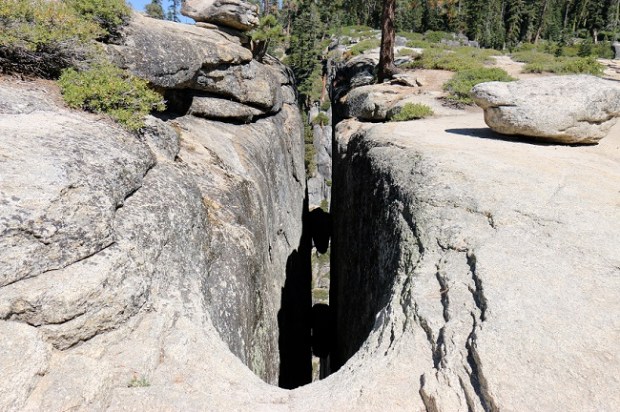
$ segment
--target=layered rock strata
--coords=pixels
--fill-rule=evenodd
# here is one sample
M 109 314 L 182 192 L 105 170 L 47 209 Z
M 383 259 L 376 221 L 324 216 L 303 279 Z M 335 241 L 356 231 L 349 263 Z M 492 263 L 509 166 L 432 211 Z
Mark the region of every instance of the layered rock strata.
M 181 12 L 183 15 L 193 19 L 197 22 L 211 23 L 218 25 L 225 26 L 242 31 L 247 31 L 257 27 L 259 23 L 258 12 L 258 6 L 242 0 L 187 0 L 183 2 Z

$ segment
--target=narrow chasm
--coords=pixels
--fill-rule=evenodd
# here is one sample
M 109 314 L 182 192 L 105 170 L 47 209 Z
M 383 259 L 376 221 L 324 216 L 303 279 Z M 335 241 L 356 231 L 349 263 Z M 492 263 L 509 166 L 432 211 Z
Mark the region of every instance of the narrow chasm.
M 287 262 L 285 286 L 282 291 L 281 306 L 278 315 L 280 363 L 279 387 L 293 389 L 327 377 L 331 371 L 331 355 L 334 343 L 334 312 L 330 304 L 330 295 L 331 273 L 330 269 L 332 222 L 330 211 L 332 176 L 332 129 L 330 102 L 326 97 L 325 102 L 312 105 L 309 109 L 301 109 L 304 126 L 305 162 L 307 181 L 307 190 L 304 208 L 302 238 L 297 248 L 290 256 Z

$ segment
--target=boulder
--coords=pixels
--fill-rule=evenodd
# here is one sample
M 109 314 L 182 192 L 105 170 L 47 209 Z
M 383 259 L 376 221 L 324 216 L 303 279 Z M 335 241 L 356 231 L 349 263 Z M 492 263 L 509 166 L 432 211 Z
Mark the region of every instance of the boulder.
M 485 122 L 492 129 L 501 134 L 526 136 L 549 142 L 567 144 L 583 143 L 587 144 L 596 143 L 605 136 L 616 121 L 616 117 L 620 115 L 620 87 L 614 82 L 587 75 L 575 75 L 530 79 L 513 82 L 490 82 L 477 85 L 471 90 L 475 103 L 484 109 Z
M 229 27 L 243 31 L 248 31 L 258 26 L 259 22 L 258 14 L 259 10 L 257 6 L 242 0 L 186 0 L 181 9 L 181 14 L 198 22 L 212 23 Z
M 230 100 L 220 98 L 204 96 L 194 96 L 188 113 L 195 116 L 213 119 L 228 120 L 234 120 L 247 123 L 257 116 L 263 115 L 267 112 L 263 110 Z
M 279 80 L 271 69 L 264 65 L 253 60 L 247 64 L 241 65 L 222 65 L 212 69 L 200 69 L 192 83 L 191 88 L 231 98 L 239 102 L 249 104 L 275 113 L 282 107 L 283 99 Z
M 368 56 L 360 55 L 349 60 L 343 64 L 332 68 L 334 70 L 333 97 L 335 101 L 353 88 L 374 83 L 374 71 L 379 60 Z
M 375 84 L 356 88 L 350 91 L 342 100 L 344 111 L 344 117 L 349 118 L 357 118 L 363 121 L 382 121 L 387 119 L 389 110 L 398 102 L 408 96 L 414 88 L 387 84 Z
M 402 47 L 406 46 L 408 41 L 407 38 L 406 38 L 402 36 L 395 36 L 395 46 L 398 47 Z
M 151 82 L 154 86 L 171 89 L 176 88 L 192 88 L 192 81 L 202 67 L 213 67 L 223 64 L 241 64 L 249 62 L 252 58 L 251 51 L 243 47 L 238 39 L 215 30 L 207 30 L 195 26 L 148 18 L 135 13 L 128 24 L 122 29 L 123 39 L 121 45 L 107 45 L 107 50 L 112 60 L 118 65 Z

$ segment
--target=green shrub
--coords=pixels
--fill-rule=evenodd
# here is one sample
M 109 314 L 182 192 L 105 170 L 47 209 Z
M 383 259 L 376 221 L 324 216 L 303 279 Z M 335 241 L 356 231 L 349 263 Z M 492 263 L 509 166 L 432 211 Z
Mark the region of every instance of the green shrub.
M 541 73 L 546 72 L 560 74 L 581 74 L 602 75 L 604 68 L 593 56 L 585 57 L 556 57 L 543 54 L 539 54 L 538 58 L 530 59 L 524 67 L 522 71 L 526 73 Z
M 72 68 L 64 70 L 58 82 L 63 96 L 66 102 L 70 107 L 83 109 L 91 112 L 107 114 L 131 130 L 136 130 L 142 127 L 144 123 L 144 117 L 152 110 L 163 110 L 165 106 L 160 95 L 149 89 L 145 80 L 140 79 L 121 69 L 109 63 L 95 64 L 88 70 L 79 72 Z
M 327 301 L 329 298 L 329 291 L 325 289 L 321 289 L 317 288 L 312 290 L 312 294 L 315 301 L 322 301 L 320 302 Z
M 329 100 L 325 100 L 325 101 L 321 103 L 320 110 L 323 111 L 327 112 L 331 107 L 331 103 Z
M 404 65 L 407 68 L 414 68 L 435 69 L 452 71 L 456 71 L 480 68 L 493 61 L 491 56 L 501 54 L 497 51 L 489 49 L 480 49 L 469 47 L 459 47 L 452 49 L 443 49 L 433 48 L 427 49 L 411 63 Z
M 325 126 L 329 124 L 330 120 L 328 116 L 324 113 L 320 112 L 312 121 L 312 124 L 315 125 Z
M 399 48 L 397 55 L 400 56 L 411 56 L 417 53 L 413 50 L 409 48 L 401 48 L 400 50 Z
M 110 38 L 129 17 L 130 9 L 124 0 L 68 0 L 58 1 L 36 0 L 1 0 L 0 5 L 0 71 L 29 74 L 50 78 L 58 77 L 62 69 L 79 65 L 96 54 L 92 40 Z
M 434 113 L 432 109 L 428 106 L 423 104 L 413 103 L 406 103 L 397 114 L 391 117 L 389 121 L 405 121 L 425 118 L 433 115 Z
M 416 48 L 428 49 L 432 47 L 434 45 L 427 41 L 423 40 L 417 40 L 413 39 L 415 40 L 408 40 L 406 44 L 407 47 Z
M 306 143 L 305 146 L 305 151 L 304 162 L 306 173 L 308 177 L 315 175 L 317 165 L 316 164 L 316 150 L 314 144 L 310 144 Z
M 108 35 L 115 35 L 120 27 L 126 23 L 129 19 L 131 14 L 131 9 L 128 5 L 125 0 L 62 0 L 67 4 L 87 19 L 100 25 L 105 30 Z
M 449 93 L 446 99 L 459 103 L 472 105 L 473 101 L 470 96 L 470 92 L 473 87 L 480 83 L 494 81 L 509 81 L 516 80 L 507 74 L 503 69 L 495 68 L 479 68 L 460 71 L 455 74 L 449 81 L 444 84 L 443 88 Z
M 370 36 L 377 32 L 377 31 L 367 26 L 359 25 L 355 25 L 351 26 L 337 27 L 328 32 L 333 35 L 341 36 L 354 37 L 363 37 Z
M 512 53 L 511 55 L 512 59 L 518 62 L 528 63 L 547 64 L 554 61 L 556 59 L 553 55 L 536 50 L 532 49 L 521 48 L 520 50 Z
M 304 141 L 305 147 L 304 162 L 306 174 L 309 177 L 314 175 L 316 171 L 317 166 L 316 161 L 316 151 L 315 147 L 313 143 L 314 139 L 314 133 L 312 127 L 308 123 L 308 119 L 306 113 L 302 111 L 302 119 L 304 127 Z
M 406 32 L 398 32 L 397 35 L 398 35 L 405 38 L 409 41 L 421 41 L 424 39 L 424 35 L 422 33 L 410 32 L 404 31 Z
M 363 40 L 356 44 L 351 48 L 351 54 L 354 56 L 361 54 L 365 51 L 368 50 L 379 47 L 380 45 L 380 40 L 375 38 L 371 38 L 373 39 L 367 39 Z
M 141 375 L 143 376 L 139 377 L 136 375 L 134 375 L 131 380 L 127 383 L 127 387 L 132 388 L 145 387 L 149 387 L 150 383 L 146 377 L 147 376 Z
M 14 72 L 45 77 L 57 77 L 62 69 L 75 64 L 89 53 L 88 46 L 89 42 L 105 33 L 100 27 L 91 21 L 83 19 L 77 11 L 62 2 L 50 2 L 43 0 L 1 0 L 0 5 L 0 72 Z
M 424 39 L 429 42 L 432 43 L 439 43 L 443 40 L 449 40 L 453 39 L 453 35 L 450 33 L 445 32 L 441 31 L 428 31 L 424 33 Z

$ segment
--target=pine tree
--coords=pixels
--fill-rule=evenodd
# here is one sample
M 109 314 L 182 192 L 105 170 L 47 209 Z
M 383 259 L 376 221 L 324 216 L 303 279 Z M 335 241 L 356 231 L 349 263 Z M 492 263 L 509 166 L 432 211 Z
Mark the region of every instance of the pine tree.
M 180 22 L 180 17 L 179 19 L 181 5 L 184 0 L 170 0 L 170 2 L 167 13 L 166 14 L 166 19 L 171 21 Z
M 145 11 L 148 16 L 152 18 L 163 20 L 164 18 L 164 11 L 162 5 L 162 1 L 160 0 L 151 0 L 151 3 L 147 4 L 145 7 Z
M 378 80 L 380 83 L 387 79 L 390 79 L 396 71 L 394 60 L 395 30 L 395 16 L 396 0 L 384 0 L 383 6 L 382 23 L 382 33 L 380 53 L 380 59 L 378 69 Z

